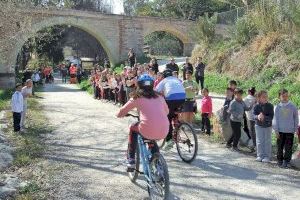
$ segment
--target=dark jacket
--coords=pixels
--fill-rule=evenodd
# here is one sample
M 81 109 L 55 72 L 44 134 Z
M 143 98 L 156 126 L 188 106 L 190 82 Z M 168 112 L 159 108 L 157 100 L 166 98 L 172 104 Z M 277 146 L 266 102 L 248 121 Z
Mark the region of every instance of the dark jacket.
M 268 127 L 272 127 L 272 122 L 274 115 L 274 108 L 272 104 L 271 103 L 268 103 L 264 104 L 256 104 L 253 112 L 255 117 L 255 121 L 256 125 L 266 128 Z M 263 121 L 259 121 L 258 119 L 258 115 L 262 112 L 265 117 Z
M 204 63 L 203 64 L 202 62 L 198 64 L 195 68 L 195 77 L 204 77 L 204 73 L 205 67 L 206 67 Z

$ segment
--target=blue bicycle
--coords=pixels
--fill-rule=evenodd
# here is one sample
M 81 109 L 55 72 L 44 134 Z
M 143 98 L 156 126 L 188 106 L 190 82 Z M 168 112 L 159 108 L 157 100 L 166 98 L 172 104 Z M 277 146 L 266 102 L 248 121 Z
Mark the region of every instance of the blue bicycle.
M 168 168 L 165 160 L 159 151 L 153 152 L 153 148 L 158 149 L 156 142 L 157 141 L 144 139 L 139 133 L 138 138 L 138 143 L 136 151 L 135 160 L 135 168 L 131 170 L 128 170 L 129 177 L 132 182 L 136 182 L 139 174 L 143 174 L 147 183 L 147 188 L 150 199 L 158 199 L 167 200 L 169 195 L 169 177 Z M 131 114 L 127 114 L 127 116 L 131 116 L 139 120 L 139 117 Z M 140 171 L 140 163 L 143 167 L 143 172 Z

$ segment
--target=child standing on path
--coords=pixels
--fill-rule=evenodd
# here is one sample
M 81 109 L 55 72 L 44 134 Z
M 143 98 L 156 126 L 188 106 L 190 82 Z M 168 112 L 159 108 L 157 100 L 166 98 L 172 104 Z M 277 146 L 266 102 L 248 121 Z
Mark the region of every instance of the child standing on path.
M 210 96 L 209 95 L 209 90 L 206 88 L 205 87 L 202 91 L 202 95 L 203 97 L 201 101 L 201 107 L 202 125 L 202 132 L 205 132 L 205 127 L 206 129 L 206 134 L 210 135 L 211 134 L 211 130 L 210 119 L 212 115 L 212 100 Z
M 227 143 L 226 147 L 230 149 L 232 145 L 234 151 L 238 151 L 238 143 L 240 139 L 241 135 L 241 131 L 242 121 L 244 120 L 243 116 L 245 111 L 251 110 L 252 107 L 247 107 L 242 98 L 243 92 L 243 91 L 244 90 L 236 88 L 234 92 L 234 97 L 235 97 L 233 101 L 231 101 L 228 111 L 228 112 L 230 115 L 230 122 L 232 130 L 233 133 L 231 137 L 227 142 Z M 232 144 L 233 142 L 233 146 Z
M 21 92 L 23 96 L 23 111 L 21 115 L 21 120 L 20 124 L 21 128 L 21 132 L 25 127 L 25 122 L 27 111 L 27 99 L 32 96 L 32 88 L 33 84 L 31 79 L 27 79 L 29 80 L 26 80 L 26 85 L 22 88 Z
M 13 122 L 14 130 L 15 132 L 19 132 L 21 127 L 20 126 L 21 118 L 21 114 L 23 111 L 23 104 L 24 104 L 23 100 L 23 96 L 21 92 L 22 88 L 22 84 L 17 84 L 16 86 L 16 90 L 14 94 L 12 96 L 11 104 L 13 115 Z
M 271 161 L 272 149 L 271 137 L 272 131 L 272 122 L 274 115 L 274 109 L 272 104 L 268 102 L 268 96 L 267 92 L 263 90 L 258 93 L 258 104 L 255 105 L 253 113 L 254 113 L 255 121 L 256 125 L 255 126 L 256 135 L 257 157 L 256 161 L 261 162 L 269 163 Z
M 251 107 L 253 108 L 249 111 L 246 111 L 247 125 L 249 132 L 251 138 L 253 142 L 252 150 L 254 150 L 256 146 L 256 140 L 255 125 L 255 121 L 253 113 L 253 109 L 256 102 L 256 98 L 255 95 L 256 91 L 255 87 L 253 87 L 248 90 L 248 96 L 244 98 L 244 101 L 247 107 Z
M 285 89 L 279 90 L 280 103 L 276 106 L 275 110 L 275 114 L 273 122 L 273 128 L 276 134 L 277 140 L 277 157 L 279 166 L 285 168 L 289 167 L 292 155 L 292 150 L 294 138 L 294 134 L 297 133 L 298 126 L 299 120 L 297 107 L 293 103 L 289 101 L 289 92 Z M 286 151 L 283 153 L 283 149 Z

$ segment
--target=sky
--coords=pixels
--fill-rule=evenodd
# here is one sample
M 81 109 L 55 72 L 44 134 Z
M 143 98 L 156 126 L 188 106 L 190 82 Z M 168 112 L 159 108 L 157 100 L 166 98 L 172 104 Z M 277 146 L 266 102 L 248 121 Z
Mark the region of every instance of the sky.
M 107 0 L 108 2 L 110 1 L 112 5 L 113 9 L 113 13 L 116 14 L 120 14 L 124 13 L 123 0 Z

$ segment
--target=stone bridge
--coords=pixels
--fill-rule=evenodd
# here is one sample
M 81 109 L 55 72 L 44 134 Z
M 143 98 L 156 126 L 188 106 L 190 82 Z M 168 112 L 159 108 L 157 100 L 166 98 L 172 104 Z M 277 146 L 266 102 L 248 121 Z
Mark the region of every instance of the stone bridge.
M 189 30 L 194 23 L 193 21 L 174 19 L 150 17 L 135 17 L 119 15 L 103 14 L 92 12 L 73 10 L 49 9 L 18 8 L 6 6 L 0 7 L 0 84 L 0 88 L 14 87 L 15 79 L 15 65 L 17 57 L 24 43 L 42 29 L 56 25 L 70 25 L 85 31 L 97 39 L 105 50 L 112 64 L 115 64 L 126 59 L 129 48 L 134 48 L 137 55 L 142 54 L 144 41 L 145 36 L 157 31 L 164 31 L 172 34 L 182 41 L 184 50 L 183 51 L 186 56 L 190 55 L 195 44 L 188 34 Z

